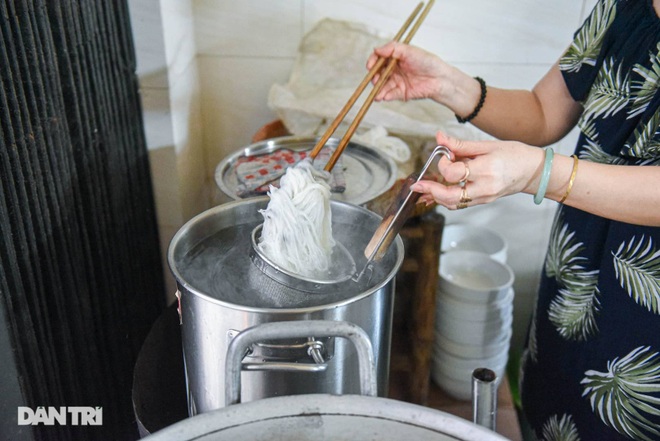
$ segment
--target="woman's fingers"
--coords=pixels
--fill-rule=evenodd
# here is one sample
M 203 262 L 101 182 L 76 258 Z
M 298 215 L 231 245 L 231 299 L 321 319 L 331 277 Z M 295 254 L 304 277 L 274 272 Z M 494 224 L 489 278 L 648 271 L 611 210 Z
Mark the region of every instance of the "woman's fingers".
M 432 203 L 436 203 L 452 210 L 457 208 L 461 202 L 462 196 L 465 196 L 463 187 L 454 185 L 448 186 L 432 181 L 422 180 L 410 186 L 412 191 L 422 193 L 419 199 L 419 203 L 423 203 L 429 205 Z M 474 205 L 472 198 L 467 204 L 470 205 Z
M 406 82 L 401 77 L 409 74 L 400 71 L 399 66 L 397 66 L 394 71 L 376 96 L 376 101 L 387 101 L 405 99 Z M 406 53 L 408 46 L 404 44 L 395 42 L 394 41 L 375 49 L 367 61 L 367 69 L 371 69 L 375 65 L 379 58 L 391 59 L 393 58 L 400 61 L 406 57 Z M 372 84 L 376 85 L 379 81 L 381 76 L 379 71 L 372 79 Z M 385 62 L 383 69 L 387 64 Z
M 374 66 L 379 58 L 388 58 L 393 56 L 396 56 L 395 51 L 395 47 L 396 43 L 390 42 L 385 45 L 374 49 L 374 50 L 367 60 L 366 68 L 369 70 Z
M 442 132 L 438 132 L 436 138 L 437 143 L 448 148 L 451 153 L 451 159 L 441 155 L 437 167 L 443 179 L 442 183 L 426 180 L 422 180 L 412 186 L 412 190 L 421 193 L 420 203 L 428 204 L 434 202 L 449 209 L 461 209 L 492 200 L 493 180 L 490 154 L 496 149 L 496 144 L 490 141 L 465 141 L 448 136 Z
M 452 160 L 443 155 L 438 163 L 438 170 L 446 182 L 451 183 L 457 183 L 468 180 L 472 171 L 469 167 L 470 158 L 473 156 L 466 156 L 466 150 L 470 152 L 476 150 L 466 145 L 468 142 L 451 137 L 439 131 L 436 136 L 436 140 L 438 144 L 446 147 L 452 152 Z
M 442 132 L 438 132 L 436 136 L 437 143 L 446 147 L 452 152 L 452 160 L 442 157 L 438 164 L 438 170 L 446 182 L 451 183 L 463 183 L 472 182 L 477 179 L 492 175 L 492 165 L 500 162 L 493 157 L 500 155 L 494 155 L 498 145 L 496 141 L 467 141 L 454 138 L 447 135 Z
M 399 90 L 398 86 L 394 80 L 390 78 L 390 80 L 385 83 L 375 98 L 379 101 L 383 100 L 388 101 L 395 99 L 399 99 L 402 97 L 402 93 Z
M 491 152 L 495 147 L 495 143 L 492 141 L 468 141 L 454 138 L 448 135 L 440 131 L 436 133 L 436 144 L 445 146 L 451 150 L 458 159 L 466 158 L 471 158 Z
M 468 182 L 473 172 L 470 168 L 470 162 L 472 161 L 466 159 L 453 162 L 444 156 L 443 155 L 438 164 L 438 170 L 439 172 L 447 183 L 456 184 L 460 182 Z

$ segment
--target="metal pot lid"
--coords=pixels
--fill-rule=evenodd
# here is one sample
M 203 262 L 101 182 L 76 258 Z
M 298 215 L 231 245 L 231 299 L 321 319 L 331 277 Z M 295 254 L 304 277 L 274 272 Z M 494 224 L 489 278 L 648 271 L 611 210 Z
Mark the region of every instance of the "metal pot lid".
M 184 441 L 188 440 L 207 441 L 266 441 L 295 439 L 300 441 L 377 439 L 383 441 L 407 439 L 421 441 L 463 440 L 468 441 L 498 441 L 507 440 L 503 436 L 464 419 L 430 408 L 390 399 L 352 395 L 309 394 L 268 398 L 231 406 L 192 417 L 161 430 L 144 439 L 151 441 Z
M 347 187 L 343 193 L 332 193 L 332 199 L 359 205 L 365 204 L 383 194 L 392 187 L 396 179 L 397 166 L 392 159 L 373 148 L 350 141 L 341 157 Z M 280 149 L 288 149 L 294 151 L 311 151 L 319 138 L 287 136 L 267 140 L 252 144 L 233 153 L 221 161 L 216 168 L 215 175 L 215 181 L 222 192 L 233 199 L 237 200 L 241 199 L 236 190 L 239 184 L 235 169 L 239 158 L 272 153 Z M 335 148 L 338 144 L 340 139 L 332 138 L 325 145 Z

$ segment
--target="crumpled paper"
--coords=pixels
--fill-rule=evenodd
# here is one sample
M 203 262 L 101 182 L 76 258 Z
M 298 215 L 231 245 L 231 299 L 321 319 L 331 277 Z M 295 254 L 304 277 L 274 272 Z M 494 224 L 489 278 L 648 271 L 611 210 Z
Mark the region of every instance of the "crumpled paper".
M 382 126 L 378 126 L 358 134 L 354 134 L 351 141 L 362 145 L 369 146 L 377 150 L 386 156 L 390 157 L 397 164 L 397 178 L 402 178 L 410 174 L 406 169 L 406 165 L 410 162 L 412 156 L 410 147 L 407 143 L 398 137 L 389 135 L 386 129 Z
M 300 136 L 318 136 L 324 133 L 366 74 L 366 61 L 374 48 L 386 43 L 392 37 L 386 37 L 362 24 L 324 18 L 304 36 L 288 84 L 273 84 L 269 93 L 268 104 L 292 134 Z M 368 130 L 380 128 L 388 132 L 379 139 L 393 141 L 385 137 L 396 137 L 406 142 L 411 150 L 411 156 L 403 162 L 397 162 L 405 175 L 415 170 L 420 152 L 434 142 L 436 131 L 441 130 L 463 139 L 484 139 L 484 134 L 474 127 L 459 124 L 450 110 L 431 100 L 373 102 L 355 135 L 356 141 Z M 371 90 L 369 85 L 333 136 L 340 138 L 345 132 Z
M 407 162 L 411 156 L 411 152 L 409 146 L 401 139 L 394 136 L 390 136 L 385 128 L 380 125 L 358 135 L 353 135 L 352 140 L 362 144 L 370 145 L 374 146 L 385 154 L 393 159 L 397 163 L 401 164 Z

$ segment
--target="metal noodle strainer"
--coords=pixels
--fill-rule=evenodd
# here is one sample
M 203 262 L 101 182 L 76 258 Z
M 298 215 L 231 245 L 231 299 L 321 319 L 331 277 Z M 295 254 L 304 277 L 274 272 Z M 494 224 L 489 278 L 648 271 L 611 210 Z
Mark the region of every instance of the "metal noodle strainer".
M 337 285 L 348 284 L 356 272 L 355 260 L 349 251 L 337 240 L 332 252 L 330 269 L 325 273 L 320 273 L 310 276 L 296 274 L 276 264 L 258 248 L 258 244 L 263 224 L 259 224 L 252 230 L 251 239 L 250 259 L 254 265 L 271 278 L 278 282 L 291 288 L 313 293 L 318 292 L 325 292 L 329 289 L 337 290 Z
M 382 259 L 391 244 L 410 215 L 416 202 L 420 195 L 409 189 L 412 184 L 421 181 L 434 159 L 441 153 L 451 159 L 449 148 L 442 146 L 437 146 L 432 152 L 420 173 L 410 175 L 390 207 L 382 222 L 376 230 L 366 247 L 364 253 L 365 260 L 361 262 L 362 268 L 359 273 L 353 255 L 338 241 L 333 249 L 331 270 L 326 274 L 320 274 L 315 277 L 309 277 L 291 272 L 277 265 L 260 251 L 258 247 L 258 242 L 263 224 L 258 225 L 252 232 L 251 239 L 250 259 L 254 265 L 272 279 L 290 288 L 308 292 L 325 293 L 342 288 L 352 283 L 361 281 L 365 274 L 371 274 L 373 263 Z
M 450 150 L 444 146 L 437 146 L 432 152 L 429 158 L 419 174 L 414 173 L 409 175 L 397 196 L 385 215 L 382 222 L 375 232 L 373 236 L 365 249 L 364 254 L 367 260 L 364 270 L 358 276 L 358 280 L 366 268 L 374 261 L 380 261 L 412 212 L 420 194 L 409 189 L 413 184 L 422 180 L 428 169 L 437 155 L 444 154 L 447 158 L 451 160 Z

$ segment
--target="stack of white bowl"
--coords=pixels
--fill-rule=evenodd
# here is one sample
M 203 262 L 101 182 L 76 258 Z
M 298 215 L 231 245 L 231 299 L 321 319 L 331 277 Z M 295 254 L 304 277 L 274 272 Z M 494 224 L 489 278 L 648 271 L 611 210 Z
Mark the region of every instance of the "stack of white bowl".
M 505 262 L 507 249 L 506 242 L 501 235 L 490 229 L 464 224 L 445 226 L 440 264 L 440 277 L 436 300 L 435 341 L 433 351 L 432 379 L 452 397 L 463 400 L 470 400 L 472 391 L 472 371 L 477 368 L 489 368 L 501 379 L 505 372 L 512 330 L 514 292 L 512 286 L 514 279 L 514 273 Z

